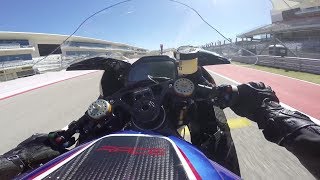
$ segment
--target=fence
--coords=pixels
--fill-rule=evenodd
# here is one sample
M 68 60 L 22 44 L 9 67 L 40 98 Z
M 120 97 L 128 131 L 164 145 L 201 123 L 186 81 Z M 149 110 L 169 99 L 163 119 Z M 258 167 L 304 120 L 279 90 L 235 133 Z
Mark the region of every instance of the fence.
M 300 33 L 299 36 L 294 34 L 290 35 L 279 35 L 272 37 L 257 39 L 249 38 L 245 38 L 237 39 L 230 43 L 226 41 L 221 41 L 214 43 L 209 43 L 201 47 L 204 49 L 218 53 L 226 57 L 231 58 L 235 61 L 246 63 L 255 63 L 261 65 L 305 72 L 320 74 L 320 38 L 319 34 L 315 33 L 307 34 Z M 275 56 L 271 53 L 277 49 L 268 49 L 274 46 L 280 47 L 280 45 L 284 48 L 287 53 L 284 57 Z
M 278 36 L 268 38 L 260 39 L 244 38 L 240 39 L 238 38 L 231 43 L 227 41 L 221 41 L 215 43 L 211 43 L 201 46 L 205 49 L 216 52 L 222 55 L 226 56 L 243 55 L 243 49 L 248 50 L 257 55 L 269 55 L 269 51 L 268 47 L 271 45 L 283 45 L 288 51 L 287 56 L 292 57 L 310 58 L 315 59 L 320 59 L 320 38 L 319 34 L 314 34 L 309 36 L 307 35 L 303 37 L 297 37 L 293 35 L 289 37 L 282 37 Z
M 303 72 L 307 72 L 316 74 L 320 74 L 320 59 L 301 58 L 297 57 L 290 57 L 270 56 L 266 56 L 262 55 L 260 56 L 236 56 L 231 58 L 233 62 L 234 61 L 250 64 L 254 64 L 266 66 L 271 67 L 281 68 L 283 69 L 299 71 Z

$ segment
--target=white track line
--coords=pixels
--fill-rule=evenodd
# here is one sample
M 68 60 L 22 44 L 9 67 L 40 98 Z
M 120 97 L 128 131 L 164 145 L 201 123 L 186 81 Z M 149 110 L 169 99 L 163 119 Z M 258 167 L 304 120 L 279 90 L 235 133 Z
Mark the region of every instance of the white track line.
M 229 78 L 217 73 L 210 70 L 206 68 L 207 71 L 213 74 L 221 77 L 227 80 L 232 82 L 237 85 L 241 84 L 241 83 Z M 300 111 L 288 105 L 281 102 L 280 101 L 280 105 L 287 109 L 288 109 L 292 111 Z M 320 125 L 320 121 L 317 119 L 301 111 L 299 112 L 301 112 L 308 116 L 312 121 L 318 125 Z

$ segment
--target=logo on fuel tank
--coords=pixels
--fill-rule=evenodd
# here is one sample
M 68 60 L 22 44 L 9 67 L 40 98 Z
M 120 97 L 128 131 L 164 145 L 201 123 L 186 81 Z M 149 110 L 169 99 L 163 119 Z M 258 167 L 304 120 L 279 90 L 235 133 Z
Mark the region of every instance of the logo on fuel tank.
M 165 155 L 165 151 L 167 151 L 163 148 L 153 148 L 135 147 L 117 146 L 103 146 L 99 148 L 95 151 L 105 151 L 111 153 L 126 153 L 132 155 L 142 155 L 157 156 L 161 156 Z

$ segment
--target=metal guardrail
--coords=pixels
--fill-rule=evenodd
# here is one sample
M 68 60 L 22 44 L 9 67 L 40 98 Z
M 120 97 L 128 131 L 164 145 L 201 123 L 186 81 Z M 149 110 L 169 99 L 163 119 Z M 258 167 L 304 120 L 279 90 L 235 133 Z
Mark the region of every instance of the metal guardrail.
M 301 58 L 297 57 L 290 57 L 270 56 L 235 56 L 230 58 L 233 61 L 250 64 L 254 64 L 272 67 L 280 68 L 290 70 L 305 72 L 317 74 L 320 74 L 320 59 Z
M 3 69 L 0 69 L 0 82 L 5 81 L 11 80 L 28 76 L 31 76 L 36 74 L 36 72 L 33 68 L 32 66 L 18 66 L 16 67 L 7 68 Z

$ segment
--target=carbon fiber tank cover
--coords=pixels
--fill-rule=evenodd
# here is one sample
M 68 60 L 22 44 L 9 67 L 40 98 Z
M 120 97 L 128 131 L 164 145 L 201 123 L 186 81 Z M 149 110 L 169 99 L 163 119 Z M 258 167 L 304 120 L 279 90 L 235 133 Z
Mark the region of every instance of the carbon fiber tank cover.
M 168 180 L 173 179 L 188 179 L 187 173 L 184 169 L 177 153 L 170 141 L 166 139 L 158 137 L 136 136 L 112 136 L 103 138 L 60 167 L 44 178 L 47 179 L 127 179 L 164 179 Z

